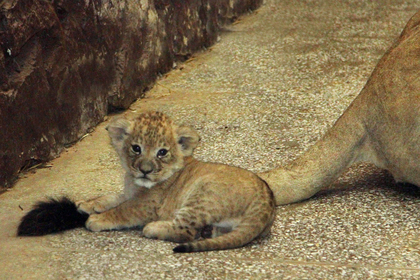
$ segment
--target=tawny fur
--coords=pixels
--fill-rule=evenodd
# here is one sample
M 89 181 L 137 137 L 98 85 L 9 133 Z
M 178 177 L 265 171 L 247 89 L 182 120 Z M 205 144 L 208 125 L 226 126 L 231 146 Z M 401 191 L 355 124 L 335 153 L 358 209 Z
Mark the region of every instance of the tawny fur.
M 336 179 L 352 164 L 361 161 L 370 162 L 381 168 L 388 169 L 397 181 L 410 183 L 420 187 L 420 56 L 420 11 L 408 23 L 397 42 L 389 49 L 379 62 L 367 83 L 359 95 L 321 140 L 320 140 L 298 159 L 290 164 L 259 175 L 268 182 L 275 195 L 277 205 L 285 204 L 299 201 L 310 197 L 319 191 L 327 187 Z
M 111 123 L 107 128 L 113 144 L 126 171 L 124 193 L 116 195 L 107 195 L 91 201 L 77 203 L 78 210 L 91 214 L 85 226 L 92 231 L 99 231 L 144 226 L 143 232 L 146 237 L 184 243 L 175 248 L 174 252 L 186 252 L 228 249 L 243 246 L 256 238 L 269 232 L 275 213 L 274 197 L 268 185 L 256 175 L 243 169 L 221 164 L 200 162 L 193 158 L 192 154 L 200 138 L 193 129 L 183 126 L 177 126 L 164 114 L 157 112 L 147 112 L 132 120 L 118 119 Z M 196 240 L 204 235 L 212 238 Z

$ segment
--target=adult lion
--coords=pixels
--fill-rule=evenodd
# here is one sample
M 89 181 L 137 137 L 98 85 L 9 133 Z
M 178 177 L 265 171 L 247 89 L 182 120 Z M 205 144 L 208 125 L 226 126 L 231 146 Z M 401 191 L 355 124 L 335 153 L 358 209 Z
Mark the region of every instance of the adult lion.
M 361 161 L 370 162 L 381 168 L 387 169 L 394 177 L 396 181 L 411 183 L 420 186 L 420 12 L 417 12 L 409 21 L 399 38 L 381 59 L 361 92 L 329 131 L 313 146 L 299 158 L 285 167 L 281 167 L 259 175 L 266 180 L 274 192 L 277 205 L 295 202 L 308 198 L 329 185 L 341 175 L 351 164 Z

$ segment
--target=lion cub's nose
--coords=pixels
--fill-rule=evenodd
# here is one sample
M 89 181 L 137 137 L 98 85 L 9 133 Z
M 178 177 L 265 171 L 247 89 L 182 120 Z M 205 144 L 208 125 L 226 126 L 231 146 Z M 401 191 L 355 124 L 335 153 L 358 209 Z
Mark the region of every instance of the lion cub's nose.
M 146 175 L 152 172 L 153 171 L 153 167 L 151 163 L 149 162 L 144 162 L 140 164 L 139 168 L 140 172 L 141 172 L 145 175 Z

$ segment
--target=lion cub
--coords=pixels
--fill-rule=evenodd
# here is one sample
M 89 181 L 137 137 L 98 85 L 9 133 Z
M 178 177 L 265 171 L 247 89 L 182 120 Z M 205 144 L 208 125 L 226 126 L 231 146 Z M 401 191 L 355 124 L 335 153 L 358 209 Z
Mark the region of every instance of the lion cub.
M 228 249 L 243 246 L 257 237 L 268 233 L 273 222 L 275 211 L 275 203 L 272 192 L 266 183 L 256 175 L 244 169 L 221 164 L 200 162 L 192 157 L 193 150 L 198 145 L 199 136 L 193 129 L 183 126 L 176 126 L 169 117 L 159 112 L 142 113 L 135 120 L 117 119 L 107 127 L 113 145 L 118 153 L 125 171 L 125 188 L 123 194 L 105 196 L 86 202 L 78 202 L 77 206 L 80 211 L 90 214 L 85 226 L 92 231 L 99 231 L 144 226 L 143 233 L 145 237 L 184 243 L 174 248 L 174 252 L 186 252 Z M 199 237 L 210 237 L 205 240 Z

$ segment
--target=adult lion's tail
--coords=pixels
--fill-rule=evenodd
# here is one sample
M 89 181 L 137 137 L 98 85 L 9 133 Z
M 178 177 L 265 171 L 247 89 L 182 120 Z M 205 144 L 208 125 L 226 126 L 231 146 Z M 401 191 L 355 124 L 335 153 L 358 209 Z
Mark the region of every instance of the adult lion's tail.
M 17 234 L 19 236 L 40 236 L 63 231 L 80 227 L 84 227 L 85 223 L 89 216 L 88 214 L 78 212 L 76 205 L 73 201 L 66 197 L 62 197 L 61 199 L 50 199 L 45 202 L 38 202 L 31 211 L 26 214 L 21 220 Z
M 363 94 L 359 95 L 329 131 L 324 136 L 299 158 L 288 165 L 263 173 L 257 174 L 267 182 L 275 195 L 276 205 L 280 205 L 300 201 L 308 198 L 329 185 L 342 174 L 344 170 L 354 163 L 359 161 L 366 160 L 374 162 L 374 153 L 370 146 L 369 135 L 366 129 L 366 124 L 367 114 L 373 114 L 376 112 L 369 112 L 366 104 L 367 92 Z M 365 91 L 369 90 L 366 86 Z
M 298 159 L 287 166 L 278 168 L 258 175 L 269 184 L 275 195 L 277 205 L 295 202 L 308 198 L 331 183 L 350 165 L 358 161 L 367 161 L 373 163 L 378 167 L 388 169 L 397 179 L 414 183 L 418 182 L 417 176 L 418 164 L 418 124 L 419 96 L 420 86 L 419 79 L 420 11 L 410 19 L 399 38 L 380 60 L 362 91 L 327 134 Z M 412 169 L 406 171 L 408 166 Z

